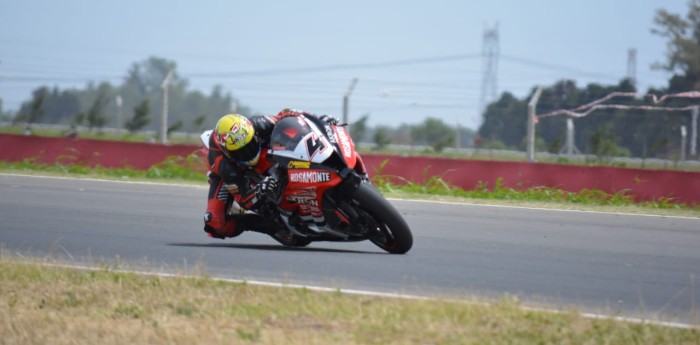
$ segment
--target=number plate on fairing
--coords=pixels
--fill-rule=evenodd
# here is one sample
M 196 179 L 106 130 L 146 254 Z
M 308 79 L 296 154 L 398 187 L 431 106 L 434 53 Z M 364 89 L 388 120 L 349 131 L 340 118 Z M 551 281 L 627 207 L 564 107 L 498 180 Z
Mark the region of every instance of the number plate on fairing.
M 332 155 L 333 151 L 332 147 L 326 138 L 318 136 L 315 132 L 311 132 L 306 134 L 294 149 L 293 151 L 287 150 L 279 150 L 275 149 L 272 153 L 275 155 L 286 157 L 301 161 L 309 161 L 315 163 L 322 163 Z

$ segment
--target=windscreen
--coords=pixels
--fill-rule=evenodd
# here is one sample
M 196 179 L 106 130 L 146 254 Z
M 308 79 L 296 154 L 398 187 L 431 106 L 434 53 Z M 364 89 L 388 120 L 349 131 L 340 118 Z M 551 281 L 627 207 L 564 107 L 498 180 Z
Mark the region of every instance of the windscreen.
M 286 117 L 279 121 L 274 128 L 271 137 L 271 148 L 274 150 L 283 150 L 294 151 L 304 137 L 312 131 L 311 129 L 302 118 L 296 117 Z

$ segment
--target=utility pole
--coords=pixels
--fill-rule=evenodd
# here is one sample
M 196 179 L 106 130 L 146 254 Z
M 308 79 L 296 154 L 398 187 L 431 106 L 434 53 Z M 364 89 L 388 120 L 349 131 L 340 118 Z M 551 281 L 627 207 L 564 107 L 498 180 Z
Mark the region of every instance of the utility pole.
M 576 146 L 574 138 L 575 130 L 573 119 L 572 117 L 567 118 L 566 131 L 567 129 L 566 136 L 566 143 L 564 148 L 559 153 L 566 151 L 568 159 L 573 159 L 573 153 L 579 154 L 580 152 Z
M 682 162 L 686 160 L 686 147 L 687 135 L 686 126 L 684 125 L 682 126 L 681 127 L 681 148 L 680 161 Z
M 121 95 L 117 95 L 115 99 L 115 101 L 117 108 L 117 129 L 121 130 L 123 127 L 122 107 L 123 103 L 123 99 L 122 99 Z
M 692 112 L 691 131 L 690 154 L 693 158 L 697 158 L 697 153 L 696 149 L 697 145 L 697 133 L 698 115 L 700 108 L 700 106 L 694 106 Z
M 348 108 L 349 106 L 349 98 L 358 80 L 357 78 L 353 78 L 351 82 L 348 89 L 343 98 L 343 123 L 347 124 L 349 120 Z
M 635 48 L 631 48 L 628 50 L 627 73 L 627 77 L 635 88 L 635 90 L 637 85 L 636 70 L 637 51 Z
M 162 110 L 161 117 L 160 140 L 161 144 L 167 144 L 168 115 L 168 93 L 169 83 L 171 79 L 173 74 L 173 70 L 170 70 L 164 79 L 161 85 L 162 95 Z
M 497 23 L 493 29 L 486 29 L 483 35 L 482 56 L 482 86 L 478 113 L 482 117 L 488 102 L 489 103 L 497 98 L 497 74 L 499 54 L 499 40 L 498 25 Z
M 456 130 L 455 143 L 455 147 L 458 151 L 461 145 L 460 139 L 461 135 L 459 119 L 459 115 L 456 115 Z
M 535 92 L 528 105 L 527 137 L 527 159 L 531 162 L 535 161 L 535 132 L 536 110 L 536 106 L 542 91 L 542 87 L 538 87 Z

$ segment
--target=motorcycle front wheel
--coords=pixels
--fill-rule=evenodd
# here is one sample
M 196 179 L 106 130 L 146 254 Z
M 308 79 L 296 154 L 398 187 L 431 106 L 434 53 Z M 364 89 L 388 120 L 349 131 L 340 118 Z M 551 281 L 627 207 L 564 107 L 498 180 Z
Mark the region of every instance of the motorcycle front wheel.
M 366 219 L 369 228 L 367 234 L 368 239 L 376 245 L 386 251 L 393 254 L 403 254 L 409 251 L 413 244 L 412 234 L 406 222 L 397 210 L 377 191 L 370 184 L 362 183 L 355 193 L 355 198 L 359 203 L 362 210 L 369 215 L 371 219 Z

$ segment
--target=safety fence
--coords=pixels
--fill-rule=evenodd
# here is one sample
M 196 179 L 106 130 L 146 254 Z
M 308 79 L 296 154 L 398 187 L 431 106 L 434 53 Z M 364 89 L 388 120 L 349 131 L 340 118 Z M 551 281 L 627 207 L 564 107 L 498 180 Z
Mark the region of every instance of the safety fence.
M 363 158 L 370 174 L 380 174 L 397 182 L 410 181 L 421 184 L 433 177 L 439 177 L 445 182 L 466 189 L 472 189 L 479 185 L 493 187 L 499 179 L 504 187 L 523 189 L 541 186 L 576 192 L 586 189 L 595 189 L 610 193 L 626 191 L 640 200 L 653 200 L 661 198 L 672 198 L 688 204 L 700 204 L 700 172 L 691 172 L 556 164 L 439 158 L 435 157 L 364 154 Z M 30 159 L 40 163 L 82 164 L 87 166 L 120 167 L 130 167 L 136 169 L 147 169 L 171 156 L 187 156 L 193 154 L 201 154 L 201 148 L 193 145 L 164 145 L 148 143 L 122 142 L 87 139 L 78 139 L 0 134 L 0 160 L 13 162 Z

